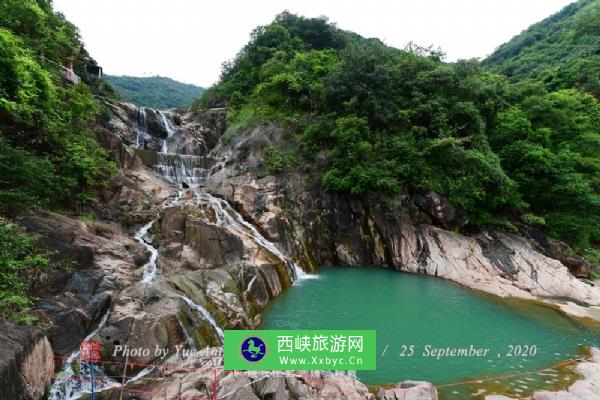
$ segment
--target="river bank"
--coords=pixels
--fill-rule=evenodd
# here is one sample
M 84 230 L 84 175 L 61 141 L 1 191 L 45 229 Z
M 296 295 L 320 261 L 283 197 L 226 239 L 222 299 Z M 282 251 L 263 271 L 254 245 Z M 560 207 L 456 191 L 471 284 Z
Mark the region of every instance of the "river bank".
M 160 112 L 122 104 L 111 104 L 114 119 L 96 134 L 118 159 L 121 166 L 113 185 L 101 194 L 102 201 L 91 211 L 96 219 L 83 221 L 50 213 L 30 215 L 30 229 L 48 238 L 48 243 L 67 254 L 78 254 L 80 263 L 71 275 L 59 271 L 49 290 L 40 293 L 39 312 L 42 318 L 56 327 L 47 335 L 58 361 L 72 356 L 82 338 L 101 341 L 106 363 L 99 376 L 117 377 L 104 383 L 104 397 L 125 390 L 144 390 L 148 393 L 175 396 L 209 396 L 214 393 L 212 371 L 194 376 L 188 369 L 201 367 L 168 356 L 114 353 L 115 347 L 175 349 L 182 345 L 189 349 L 220 346 L 222 329 L 252 329 L 261 325 L 264 310 L 299 280 L 301 286 L 322 280 L 305 280 L 306 273 L 332 262 L 345 265 L 385 266 L 392 270 L 435 276 L 496 295 L 534 299 L 559 306 L 571 303 L 594 304 L 600 296 L 599 289 L 576 279 L 562 263 L 541 253 L 528 238 L 497 231 L 469 237 L 418 220 L 420 214 L 410 215 L 405 198 L 391 205 L 371 199 L 359 201 L 324 193 L 303 173 L 278 178 L 266 172 L 262 161 L 264 149 L 282 133 L 275 128 L 248 129 L 231 142 L 218 141 L 225 131 L 225 109 L 209 110 L 202 114 Z M 251 383 L 253 396 L 264 399 L 270 389 L 303 397 L 367 398 L 369 388 L 352 377 L 341 378 L 324 374 L 312 384 L 299 378 L 270 381 L 268 389 L 246 378 L 234 378 L 220 369 L 216 375 L 220 394 Z M 55 390 L 55 398 L 85 398 L 89 389 L 78 370 L 58 362 L 57 386 L 68 380 L 79 383 Z M 389 304 L 409 304 L 424 294 L 416 292 L 411 299 L 399 299 Z M 178 366 L 167 374 L 159 367 L 165 363 Z M 387 383 L 412 376 L 396 373 Z M 412 385 L 418 390 L 432 391 L 430 386 Z M 76 326 L 64 335 L 67 326 Z M 314 306 L 323 309 L 323 301 Z

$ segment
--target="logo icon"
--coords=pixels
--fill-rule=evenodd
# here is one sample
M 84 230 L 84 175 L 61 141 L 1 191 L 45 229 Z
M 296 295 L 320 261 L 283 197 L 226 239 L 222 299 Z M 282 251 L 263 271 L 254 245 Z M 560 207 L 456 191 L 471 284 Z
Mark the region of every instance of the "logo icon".
M 257 337 L 249 337 L 244 340 L 241 346 L 241 354 L 247 361 L 254 362 L 260 361 L 266 354 L 266 346 L 263 340 Z

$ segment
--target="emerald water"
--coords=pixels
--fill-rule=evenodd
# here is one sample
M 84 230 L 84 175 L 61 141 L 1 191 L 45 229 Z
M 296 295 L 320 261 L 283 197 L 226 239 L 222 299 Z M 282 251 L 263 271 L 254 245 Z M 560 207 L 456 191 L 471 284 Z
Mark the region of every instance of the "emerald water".
M 537 370 L 580 355 L 584 346 L 600 345 L 600 336 L 598 332 L 549 308 L 525 302 L 506 301 L 466 289 L 447 281 L 431 277 L 417 276 L 384 269 L 339 267 L 328 267 L 319 272 L 320 279 L 303 281 L 286 292 L 265 310 L 262 329 L 375 329 L 377 333 L 377 370 L 359 372 L 358 377 L 367 384 L 385 384 L 407 379 L 426 380 L 438 385 L 475 378 L 515 373 L 521 371 Z M 475 347 L 489 350 L 485 357 L 427 357 L 423 354 L 427 345 L 437 348 Z M 511 382 L 517 394 L 536 386 L 546 386 L 566 377 L 551 371 L 533 378 L 529 377 Z M 410 349 L 401 346 L 414 346 L 414 354 L 409 357 Z M 513 350 L 513 356 L 508 356 L 512 346 L 522 346 Z

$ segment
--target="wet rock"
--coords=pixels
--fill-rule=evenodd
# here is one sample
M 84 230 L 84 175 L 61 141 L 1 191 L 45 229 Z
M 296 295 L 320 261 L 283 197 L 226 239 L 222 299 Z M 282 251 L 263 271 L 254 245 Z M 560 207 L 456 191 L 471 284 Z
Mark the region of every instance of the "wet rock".
M 188 220 L 185 227 L 185 239 L 200 257 L 210 264 L 219 265 L 239 260 L 244 254 L 244 247 L 242 242 L 238 237 L 233 235 L 221 227 L 208 223 L 200 219 Z
M 242 281 L 245 289 L 244 294 L 247 300 L 254 305 L 255 305 L 260 309 L 264 308 L 268 303 L 271 297 L 262 276 L 255 266 L 251 265 L 245 265 L 242 270 Z
M 455 281 L 466 286 L 498 295 L 540 300 L 560 306 L 564 311 L 580 316 L 594 317 L 589 311 L 579 305 L 600 305 L 600 288 L 579 280 L 575 276 L 585 276 L 587 266 L 579 259 L 569 254 L 560 244 L 545 237 L 533 239 L 533 234 L 522 236 L 498 232 L 483 233 L 469 236 L 451 231 L 463 227 L 467 220 L 456 208 L 440 195 L 433 192 L 421 193 L 415 196 L 400 196 L 385 202 L 375 196 L 360 199 L 326 192 L 319 181 L 302 171 L 295 171 L 275 176 L 263 174 L 258 167 L 264 156 L 265 145 L 281 142 L 283 136 L 275 125 L 267 125 L 242 131 L 229 143 L 222 143 L 214 149 L 212 155 L 222 160 L 207 183 L 208 189 L 236 206 L 245 219 L 253 223 L 281 248 L 308 269 L 327 264 L 385 266 L 408 272 L 432 275 Z M 427 225 L 419 215 L 427 214 L 433 225 Z M 421 210 L 415 212 L 415 205 Z
M 147 132 L 152 136 L 161 139 L 166 139 L 168 135 L 168 132 L 162 121 L 161 112 L 147 108 L 145 108 L 146 115 L 147 121 Z
M 78 295 L 85 295 L 91 297 L 96 290 L 98 286 L 98 280 L 86 273 L 82 272 L 75 272 L 65 288 L 65 290 Z
M 187 215 L 186 210 L 180 207 L 171 207 L 163 211 L 161 218 L 161 231 L 166 242 L 178 241 L 182 242 L 184 238 L 184 233 L 186 225 Z
M 282 291 L 282 286 L 278 271 L 276 267 L 272 264 L 261 264 L 258 268 L 259 272 L 264 279 L 270 297 L 273 298 L 277 297 Z
M 23 326 L 16 326 L 0 319 L 0 398 L 4 399 L 27 400 L 38 400 L 43 398 L 54 374 L 54 362 L 52 349 L 48 340 L 39 330 Z

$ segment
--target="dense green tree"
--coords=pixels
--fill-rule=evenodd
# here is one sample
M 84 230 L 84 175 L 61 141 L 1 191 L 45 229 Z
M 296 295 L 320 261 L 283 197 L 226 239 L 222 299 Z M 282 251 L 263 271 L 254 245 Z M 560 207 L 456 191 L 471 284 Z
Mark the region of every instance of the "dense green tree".
M 599 240 L 597 229 L 600 152 L 600 111 L 597 99 L 573 89 L 553 91 L 562 87 L 581 87 L 582 78 L 591 82 L 597 78 L 572 58 L 560 66 L 556 80 L 550 81 L 541 76 L 550 72 L 539 61 L 563 57 L 564 50 L 548 50 L 552 58 L 534 58 L 546 50 L 541 32 L 549 30 L 567 46 L 574 40 L 590 49 L 595 47 L 595 14 L 581 11 L 596 9 L 598 2 L 583 0 L 526 32 L 512 43 L 503 46 L 484 65 L 500 65 L 521 54 L 531 58 L 531 63 L 519 57 L 515 69 L 504 69 L 514 82 L 492 72 L 473 59 L 445 64 L 442 52 L 410 44 L 405 50 L 390 48 L 376 39 L 367 39 L 338 29 L 323 19 L 307 19 L 283 13 L 271 24 L 254 30 L 250 42 L 224 69 L 220 82 L 208 90 L 195 106 L 200 107 L 228 104 L 233 110 L 232 127 L 276 120 L 296 135 L 286 149 L 270 149 L 265 159 L 275 173 L 285 171 L 295 164 L 286 161 L 293 150 L 309 160 L 315 152 L 324 152 L 328 158 L 321 182 L 327 190 L 360 195 L 374 192 L 391 195 L 413 189 L 436 190 L 469 214 L 471 225 L 482 226 L 518 219 L 543 225 L 547 232 L 582 248 Z M 540 80 L 516 79 L 535 64 L 541 67 L 526 77 Z M 577 29 L 578 39 L 573 39 L 569 30 Z
M 43 278 L 43 269 L 48 263 L 48 255 L 36 247 L 37 239 L 25 233 L 8 219 L 35 205 L 62 210 L 73 210 L 76 205 L 93 200 L 93 192 L 115 168 L 107 153 L 95 140 L 92 129 L 99 115 L 101 107 L 93 94 L 109 95 L 102 83 L 90 80 L 85 66 L 94 62 L 82 47 L 76 28 L 61 15 L 53 12 L 50 1 L 41 0 L 0 0 L 0 317 L 19 323 L 34 322 L 25 310 L 32 304 L 27 292 L 31 286 Z M 64 80 L 61 65 L 73 61 L 76 72 L 83 78 L 83 82 L 75 85 Z
M 36 244 L 37 237 L 26 234 L 21 228 L 0 216 L 0 317 L 18 323 L 32 323 L 35 319 L 24 311 L 33 304 L 28 295 L 28 290 L 31 284 L 38 283 L 43 279 L 44 270 L 48 265 L 48 253 L 39 249 Z
M 600 28 L 600 0 L 578 0 L 554 15 L 532 26 L 508 42 L 500 46 L 494 53 L 484 60 L 483 64 L 493 70 L 507 75 L 514 82 L 530 79 L 542 82 L 550 90 L 577 88 L 590 93 L 600 100 Z
M 62 71 L 51 61 L 42 62 L 42 53 L 48 61 L 53 58 L 70 57 L 79 62 L 79 69 L 85 69 L 86 53 L 75 54 L 81 46 L 75 28 L 60 15 L 54 13 L 47 2 L 30 0 L 18 1 L 1 0 L 0 36 L 0 144 L 2 148 L 1 167 L 3 174 L 0 184 L 0 212 L 13 213 L 32 204 L 70 206 L 78 202 L 90 199 L 90 192 L 114 166 L 107 158 L 107 154 L 94 139 L 91 128 L 99 113 L 100 108 L 92 93 L 96 88 L 86 84 L 68 85 L 62 79 Z M 24 165 L 16 165 L 20 161 Z

